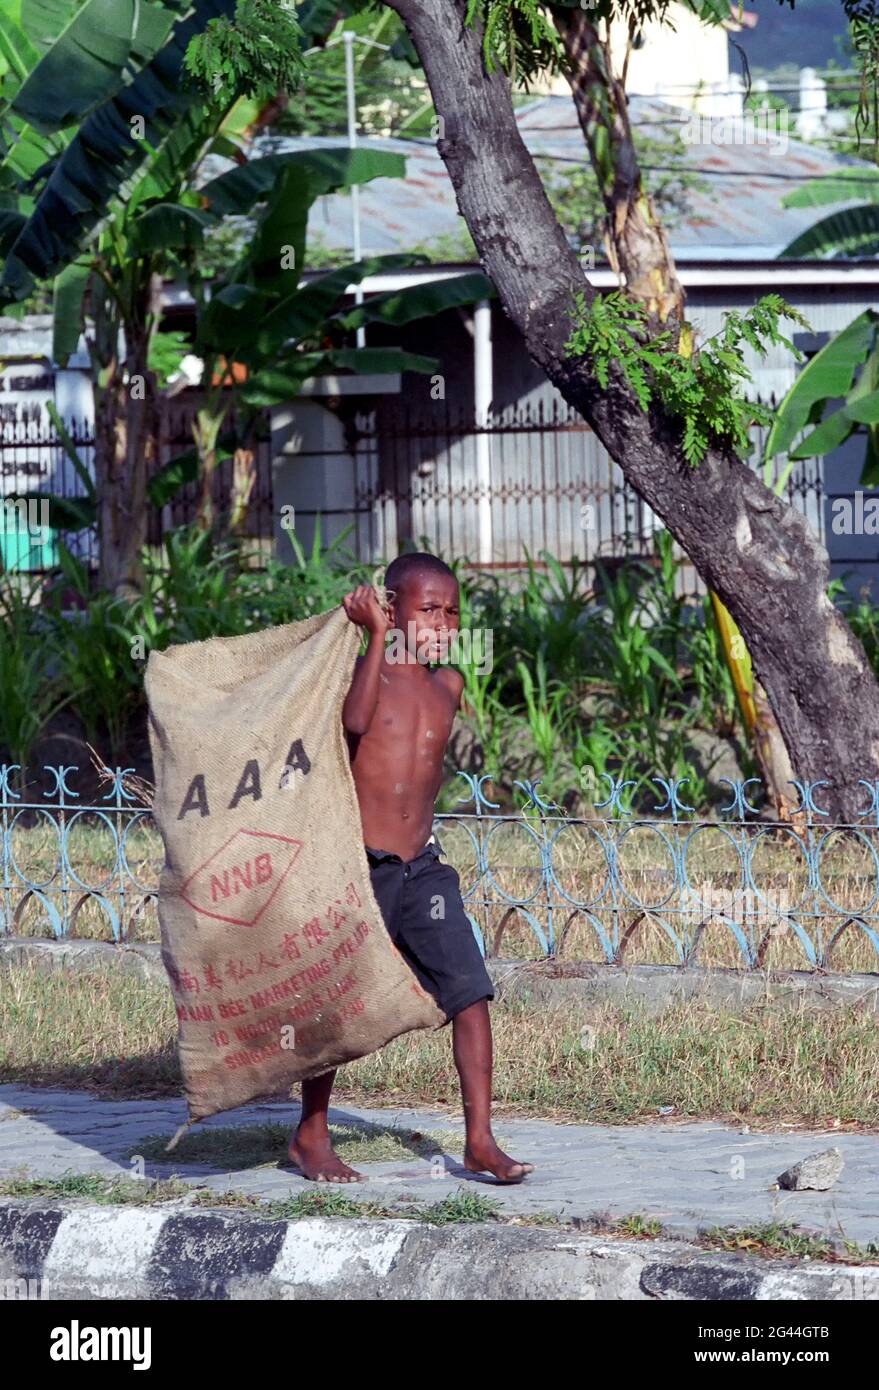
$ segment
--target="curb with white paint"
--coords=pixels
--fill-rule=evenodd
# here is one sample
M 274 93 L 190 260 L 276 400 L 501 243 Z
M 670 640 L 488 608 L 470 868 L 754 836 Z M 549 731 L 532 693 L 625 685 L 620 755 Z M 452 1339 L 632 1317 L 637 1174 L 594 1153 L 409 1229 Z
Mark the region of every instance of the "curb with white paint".
M 287 1221 L 225 1211 L 91 1205 L 84 1203 L 7 1199 L 0 1203 L 0 1298 L 218 1300 L 242 1299 L 309 1300 L 473 1300 L 879 1301 L 879 1266 L 848 1266 L 715 1253 L 678 1241 L 609 1239 L 566 1230 L 464 1222 L 438 1227 L 412 1221 L 322 1218 Z

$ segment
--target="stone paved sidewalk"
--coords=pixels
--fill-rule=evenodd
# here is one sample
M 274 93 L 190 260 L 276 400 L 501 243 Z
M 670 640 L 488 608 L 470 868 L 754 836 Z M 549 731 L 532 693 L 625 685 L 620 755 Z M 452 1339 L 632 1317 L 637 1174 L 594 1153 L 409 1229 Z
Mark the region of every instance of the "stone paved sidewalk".
M 601 1213 L 620 1216 L 638 1212 L 658 1220 L 671 1235 L 690 1236 L 709 1225 L 742 1226 L 775 1219 L 866 1244 L 879 1242 L 879 1143 L 874 1135 L 793 1132 L 751 1133 L 708 1122 L 606 1126 L 566 1125 L 531 1119 L 501 1119 L 495 1125 L 500 1140 L 514 1156 L 534 1162 L 538 1169 L 521 1186 L 501 1187 L 486 1176 L 469 1175 L 454 1156 L 446 1155 L 444 1172 L 434 1160 L 413 1155 L 411 1160 L 359 1164 L 369 1181 L 344 1187 L 351 1197 L 378 1200 L 390 1207 L 400 1203 L 431 1203 L 464 1187 L 498 1200 L 508 1213 L 551 1212 L 566 1220 Z M 68 1173 L 133 1174 L 130 1159 L 148 1135 L 171 1134 L 187 1118 L 182 1100 L 101 1101 L 86 1093 L 0 1085 L 0 1176 L 56 1177 Z M 231 1172 L 175 1161 L 171 1153 L 166 1164 L 146 1163 L 148 1177 L 177 1176 L 210 1188 L 278 1198 L 316 1189 L 293 1171 L 270 1164 Z M 846 1159 L 842 1177 L 831 1191 L 793 1193 L 770 1190 L 777 1175 L 803 1156 L 837 1144 Z M 330 1113 L 334 1123 L 368 1121 L 375 1125 L 434 1132 L 463 1129 L 460 1117 L 440 1112 L 362 1109 L 340 1105 Z M 249 1106 L 205 1122 L 200 1128 L 272 1122 L 293 1123 L 299 1112 L 295 1103 L 272 1102 Z

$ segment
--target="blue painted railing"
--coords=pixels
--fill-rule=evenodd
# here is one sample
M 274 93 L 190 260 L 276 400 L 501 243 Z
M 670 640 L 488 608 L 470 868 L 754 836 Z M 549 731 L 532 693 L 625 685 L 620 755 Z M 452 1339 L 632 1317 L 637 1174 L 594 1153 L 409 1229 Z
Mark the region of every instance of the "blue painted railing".
M 459 872 L 465 904 L 490 953 L 503 956 L 514 921 L 531 933 L 529 953 L 620 961 L 641 927 L 652 922 L 664 932 L 677 964 L 698 963 L 706 925 L 717 922 L 733 944 L 733 963 L 748 969 L 772 964 L 771 939 L 783 933 L 795 947 L 793 964 L 805 969 L 841 968 L 835 949 L 845 931 L 861 935 L 861 970 L 879 970 L 879 782 L 863 782 L 865 804 L 854 825 L 836 825 L 817 801 L 825 782 L 793 783 L 799 798 L 788 823 L 766 823 L 749 797 L 757 779 L 728 783 L 732 797 L 711 819 L 700 815 L 681 798 L 687 780 L 652 778 L 664 795 L 648 815 L 626 805 L 634 784 L 603 775 L 608 793 L 589 818 L 567 816 L 538 792 L 540 781 L 515 781 L 520 809 L 507 815 L 485 793 L 491 777 L 459 772 L 467 788 L 457 810 L 437 814 L 434 833 Z M 95 933 L 95 919 L 114 941 L 138 940 L 138 925 L 155 902 L 162 849 L 149 809 L 130 793 L 127 768 L 107 773 L 107 791 L 96 803 L 84 804 L 74 785 L 77 767 L 46 767 L 40 799 L 27 800 L 15 765 L 0 767 L 0 815 L 2 819 L 2 892 L 0 932 L 61 937 Z M 781 872 L 765 873 L 763 859 L 785 854 Z M 84 863 L 98 858 L 101 876 Z M 147 846 L 149 867 L 136 863 Z M 85 911 L 93 919 L 82 932 Z

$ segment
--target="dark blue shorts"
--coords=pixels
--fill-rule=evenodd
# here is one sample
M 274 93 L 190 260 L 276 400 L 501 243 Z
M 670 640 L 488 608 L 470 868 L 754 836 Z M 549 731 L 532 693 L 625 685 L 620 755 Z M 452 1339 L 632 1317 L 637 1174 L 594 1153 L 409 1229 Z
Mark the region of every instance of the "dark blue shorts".
M 373 891 L 392 941 L 410 965 L 423 987 L 434 997 L 448 1020 L 476 1001 L 494 998 L 493 987 L 461 898 L 459 875 L 450 865 L 441 863 L 436 843 L 430 843 L 411 861 L 405 862 L 395 853 L 366 847 Z

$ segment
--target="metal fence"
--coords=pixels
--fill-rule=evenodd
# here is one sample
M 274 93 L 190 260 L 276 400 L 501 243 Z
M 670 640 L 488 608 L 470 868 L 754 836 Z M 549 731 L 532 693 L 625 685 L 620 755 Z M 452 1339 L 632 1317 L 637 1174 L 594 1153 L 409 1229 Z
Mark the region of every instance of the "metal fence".
M 875 971 L 879 965 L 879 782 L 862 782 L 865 806 L 855 825 L 831 824 L 820 804 L 822 782 L 794 783 L 800 800 L 789 824 L 762 821 L 751 799 L 760 800 L 758 779 L 729 783 L 729 800 L 707 818 L 686 804 L 686 780 L 649 779 L 659 789 L 650 815 L 631 809 L 632 785 L 604 775 L 608 791 L 589 817 L 566 817 L 540 795 L 538 781 L 516 781 L 521 806 L 503 814 L 485 790 L 491 778 L 458 772 L 467 789 L 454 809 L 437 815 L 434 829 L 444 854 L 460 874 L 462 893 L 478 939 L 489 956 L 620 962 L 637 958 L 666 964 L 788 969 Z M 116 769 L 102 798 L 86 804 L 74 786 L 79 769 L 48 766 L 38 795 L 27 796 L 17 766 L 0 767 L 0 815 L 2 819 L 2 931 L 7 935 L 90 936 L 121 942 L 157 938 L 155 906 L 164 852 L 149 809 L 131 797 L 123 769 Z
M 423 543 L 441 554 L 490 568 L 514 568 L 545 550 L 563 563 L 649 554 L 659 520 L 631 488 L 584 421 L 568 407 L 556 401 L 502 411 L 481 425 L 471 415 L 455 414 L 440 403 L 430 416 L 386 404 L 347 419 L 339 448 L 324 448 L 307 466 L 327 468 L 338 482 L 339 499 L 323 509 L 324 535 L 351 527 L 346 545 L 359 561 L 377 561 L 397 553 L 406 542 Z M 0 425 L 0 461 L 4 495 L 37 490 L 68 497 L 82 496 L 83 486 L 52 427 L 42 422 Z M 273 495 L 272 446 L 267 418 L 254 441 L 255 483 L 244 533 L 271 549 L 277 532 Z M 819 537 L 825 535 L 821 461 L 809 460 L 796 465 L 787 486 L 787 500 L 805 514 Z M 198 400 L 188 394 L 165 404 L 156 468 L 193 447 L 191 424 Z M 191 481 L 164 507 L 150 516 L 149 540 L 157 545 L 164 531 L 195 520 L 200 487 Z M 51 536 L 38 543 L 6 534 L 2 538 L 5 562 L 39 571 L 55 562 Z M 232 459 L 224 459 L 212 479 L 214 502 L 221 515 L 232 493 Z M 86 467 L 92 467 L 94 440 L 89 427 L 74 420 L 70 432 Z M 92 531 L 64 538 L 90 564 L 96 563 L 97 543 Z M 698 576 L 682 555 L 679 589 L 688 594 L 703 591 Z M 296 506 L 297 532 L 317 515 Z M 755 435 L 755 459 L 763 441 Z

